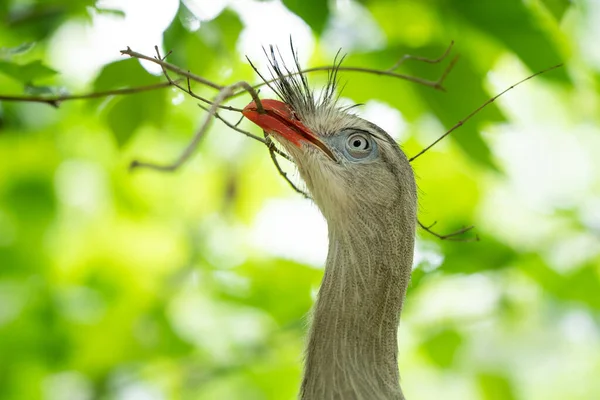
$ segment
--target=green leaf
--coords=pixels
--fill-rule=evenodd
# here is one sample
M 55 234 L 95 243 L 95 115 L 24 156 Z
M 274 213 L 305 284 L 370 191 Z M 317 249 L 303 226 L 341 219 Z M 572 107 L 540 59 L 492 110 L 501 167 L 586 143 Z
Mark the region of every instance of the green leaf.
M 283 4 L 291 11 L 304 20 L 317 34 L 321 34 L 325 27 L 330 13 L 328 1 L 320 0 L 283 0 Z
M 52 96 L 68 94 L 67 88 L 56 86 L 45 86 L 29 85 L 25 85 L 25 94 L 36 96 Z
M 192 32 L 186 28 L 186 21 L 190 18 L 195 18 L 191 12 L 187 9 L 183 3 L 180 3 L 179 11 L 169 27 L 165 31 L 163 37 L 164 48 L 168 51 L 173 52 L 168 56 L 168 61 L 180 67 L 194 72 L 195 74 L 202 75 L 212 63 L 214 51 L 206 42 L 199 31 Z
M 118 9 L 106 8 L 98 7 L 94 7 L 94 8 L 98 13 L 99 14 L 111 15 L 116 16 L 122 18 L 124 18 L 126 15 L 124 11 Z
M 480 373 L 477 378 L 478 384 L 482 395 L 481 400 L 512 400 L 516 399 L 512 386 L 508 378 L 502 375 L 489 373 Z
M 486 270 L 492 270 L 504 268 L 510 265 L 518 257 L 514 249 L 494 239 L 493 237 L 483 236 L 480 241 L 474 242 L 463 242 L 441 241 L 445 258 L 441 267 L 444 272 L 455 273 L 474 273 Z M 443 230 L 439 228 L 441 232 L 450 232 L 454 229 Z
M 10 48 L 0 48 L 0 57 L 4 58 L 8 58 L 17 55 L 23 54 L 27 52 L 32 49 L 35 45 L 36 43 L 32 41 L 30 42 L 25 42 L 21 44 L 18 46 Z
M 47 78 L 56 74 L 58 72 L 44 65 L 41 60 L 36 60 L 29 63 L 21 65 L 15 63 L 4 61 L 0 61 L 0 72 L 24 83 L 29 83 L 39 79 Z
M 431 361 L 439 367 L 444 368 L 450 368 L 454 362 L 456 354 L 463 342 L 462 336 L 455 330 L 446 329 L 441 331 L 436 332 L 427 338 L 422 343 L 420 348 Z
M 315 269 L 286 260 L 278 260 L 266 263 L 262 260 L 257 262 L 249 262 L 237 268 L 236 273 L 251 280 L 251 286 L 248 292 L 241 295 L 232 294 L 229 300 L 237 300 L 244 304 L 254 306 L 262 309 L 269 313 L 280 325 L 287 325 L 301 320 L 312 305 L 311 290 L 319 281 L 321 273 Z
M 571 0 L 542 0 L 542 2 L 554 17 L 557 21 L 561 21 L 563 16 L 572 3 Z
M 243 24 L 237 14 L 227 9 L 226 9 L 216 18 L 206 23 L 203 23 L 200 32 L 204 40 L 212 46 L 215 51 L 230 56 L 235 53 L 238 39 L 243 28 Z
M 132 137 L 136 130 L 140 126 L 143 117 L 140 109 L 135 101 L 139 96 L 130 96 L 120 99 L 111 107 L 106 116 L 108 125 L 112 132 L 119 147 L 121 147 Z
M 164 91 L 151 91 L 122 97 L 117 99 L 108 109 L 105 116 L 109 127 L 113 133 L 116 141 L 120 147 L 124 146 L 133 135 L 139 127 L 145 123 L 149 123 L 159 127 L 162 123 L 164 118 L 164 112 L 166 105 L 166 97 Z
M 42 225 L 51 220 L 56 208 L 56 201 L 53 188 L 51 182 L 46 179 L 46 176 L 33 175 L 29 176 L 23 175 L 9 187 L 1 198 L 3 204 L 9 211 L 13 211 L 15 215 L 19 215 L 21 219 L 29 224 Z
M 94 82 L 94 91 L 103 91 L 116 89 L 125 87 L 129 87 L 153 84 L 161 81 L 160 77 L 151 74 L 143 68 L 137 59 L 130 58 L 128 59 L 120 60 L 106 65 L 99 73 Z
M 600 276 L 596 265 L 587 265 L 567 274 L 560 274 L 548 266 L 538 255 L 533 255 L 530 260 L 525 263 L 522 269 L 530 276 L 534 279 L 549 293 L 559 299 L 564 301 L 582 304 L 594 309 L 600 310 Z
M 538 71 L 561 62 L 562 57 L 553 41 L 533 19 L 533 15 L 529 11 L 522 0 L 506 0 L 501 2 L 493 0 L 461 0 L 451 2 L 451 7 L 447 11 L 457 13 L 470 24 L 483 32 L 487 33 L 497 39 L 513 52 L 533 71 Z M 568 80 L 566 72 L 562 70 L 552 74 L 546 76 L 553 79 Z
M 143 93 L 114 98 L 108 106 L 108 118 L 109 126 L 115 135 L 119 145 L 123 145 L 134 132 L 146 113 L 140 108 L 144 106 L 152 108 L 153 101 L 157 100 L 158 96 L 164 99 L 164 94 L 154 95 L 155 91 L 145 92 L 147 98 Z M 161 82 L 161 77 L 153 75 L 144 69 L 137 59 L 130 58 L 107 64 L 100 72 L 93 83 L 93 90 L 97 92 L 129 87 L 148 85 Z M 106 99 L 94 99 L 85 104 L 90 108 L 95 108 Z M 131 116 L 127 117 L 127 112 L 131 112 Z M 125 100 L 125 98 L 138 99 L 134 100 Z M 163 110 L 159 110 L 160 117 Z M 165 90 L 158 90 L 159 93 Z M 131 104 L 135 100 L 136 104 Z

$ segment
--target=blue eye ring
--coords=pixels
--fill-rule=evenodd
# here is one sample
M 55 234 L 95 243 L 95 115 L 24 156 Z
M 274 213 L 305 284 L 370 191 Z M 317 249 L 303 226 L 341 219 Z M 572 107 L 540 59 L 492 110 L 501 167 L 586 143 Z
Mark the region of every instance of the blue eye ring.
M 376 145 L 372 137 L 368 133 L 360 131 L 350 131 L 345 140 L 344 147 L 344 152 L 351 160 L 364 160 L 373 154 L 376 149 Z

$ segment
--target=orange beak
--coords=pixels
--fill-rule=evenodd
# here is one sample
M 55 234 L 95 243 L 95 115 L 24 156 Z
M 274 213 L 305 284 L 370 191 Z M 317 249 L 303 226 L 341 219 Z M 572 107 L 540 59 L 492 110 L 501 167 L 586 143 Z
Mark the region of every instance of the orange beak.
M 332 160 L 337 161 L 335 157 L 329 148 L 309 129 L 297 118 L 292 108 L 285 103 L 277 100 L 270 99 L 260 100 L 265 113 L 258 112 L 257 107 L 254 101 L 250 103 L 243 109 L 242 114 L 261 128 L 268 134 L 275 134 L 281 137 L 300 148 L 303 142 L 308 142 L 314 145 L 325 153 Z

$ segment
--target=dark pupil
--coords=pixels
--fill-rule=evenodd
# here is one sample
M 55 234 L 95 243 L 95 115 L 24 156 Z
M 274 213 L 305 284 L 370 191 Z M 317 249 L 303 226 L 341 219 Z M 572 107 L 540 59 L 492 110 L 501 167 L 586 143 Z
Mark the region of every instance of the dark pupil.
M 359 139 L 355 139 L 353 143 L 354 147 L 358 148 L 359 147 L 361 146 L 361 141 Z

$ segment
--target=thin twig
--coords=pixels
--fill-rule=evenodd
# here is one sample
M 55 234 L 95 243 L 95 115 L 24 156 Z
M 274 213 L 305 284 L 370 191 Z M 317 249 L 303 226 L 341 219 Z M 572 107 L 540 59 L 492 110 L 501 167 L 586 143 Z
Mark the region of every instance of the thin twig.
M 238 120 L 235 124 L 233 124 L 234 127 L 238 127 L 241 123 L 245 117 L 243 114 L 242 114 Z
M 217 112 L 212 115 L 216 118 L 222 121 L 225 125 L 234 130 L 252 139 L 260 142 L 265 145 L 268 143 L 262 138 L 240 128 L 236 125 L 233 124 L 224 118 Z M 201 104 L 197 104 L 199 107 L 208 112 L 210 112 L 210 108 L 205 106 Z
M 277 170 L 280 175 L 286 180 L 293 190 L 300 194 L 307 199 L 311 199 L 310 195 L 297 187 L 291 180 L 288 176 L 286 172 L 282 169 L 274 153 L 282 154 L 275 146 L 274 144 L 267 134 L 264 131 L 264 136 L 269 152 L 271 159 Z M 286 159 L 293 162 L 289 157 L 285 156 Z
M 365 73 L 391 77 L 405 80 L 427 86 L 440 91 L 445 91 L 443 84 L 445 79 L 456 63 L 456 58 L 444 71 L 440 79 L 433 81 L 409 75 L 397 73 L 389 70 L 379 70 L 370 68 L 360 67 L 328 66 L 316 67 L 305 69 L 285 75 L 282 78 L 293 76 L 306 73 L 322 71 L 328 72 L 335 68 L 337 71 L 354 72 Z M 275 78 L 252 86 L 256 89 L 274 82 L 281 78 Z M 241 94 L 237 92 L 234 96 Z
M 561 63 L 537 72 L 531 75 L 512 85 L 498 94 L 484 102 L 484 103 L 472 112 L 465 118 L 456 124 L 432 143 L 414 156 L 408 160 L 410 163 L 419 157 L 455 130 L 461 126 L 488 105 L 493 102 L 501 96 L 512 89 L 529 80 L 537 76 L 558 68 L 564 65 Z
M 115 95 L 123 95 L 139 93 L 168 87 L 173 85 L 169 81 L 160 83 L 136 87 L 127 88 L 104 91 L 87 93 L 88 94 L 70 95 L 42 96 L 3 95 L 0 95 L 0 101 L 26 102 L 45 103 L 57 108 L 61 102 L 72 100 L 76 100 L 100 98 Z
M 205 98 L 194 93 L 191 88 L 190 80 L 190 76 L 186 76 L 187 88 L 183 86 L 178 84 L 178 82 L 173 81 L 168 72 L 165 66 L 167 63 L 165 65 L 159 64 L 167 81 L 180 90 L 186 93 L 192 97 L 197 99 L 205 103 L 212 105 L 211 101 Z M 155 60 L 165 61 L 166 57 L 171 54 L 170 50 L 163 58 L 161 55 L 158 46 L 154 46 L 157 55 L 155 58 Z M 231 111 L 241 112 L 243 110 L 229 106 L 219 105 L 219 108 Z M 189 69 L 186 74 L 191 75 Z
M 195 81 L 220 91 L 226 87 L 217 84 L 211 81 L 187 71 L 184 70 L 172 64 L 166 62 L 160 59 L 157 59 L 134 51 L 128 46 L 126 50 L 122 50 L 119 52 L 123 55 L 127 55 L 134 58 L 146 60 L 157 64 L 181 76 L 183 76 Z
M 204 121 L 199 129 L 194 136 L 192 140 L 175 162 L 165 165 L 148 162 L 144 162 L 136 160 L 131 162 L 130 169 L 142 167 L 169 172 L 174 171 L 187 161 L 194 151 L 210 125 L 214 116 L 222 102 L 229 98 L 236 90 L 245 89 L 252 97 L 256 104 L 258 112 L 264 111 L 262 104 L 255 90 L 246 81 L 241 81 L 225 87 L 219 92 L 212 104 Z
M 443 235 L 435 232 L 430 229 L 437 223 L 437 221 L 432 224 L 428 226 L 424 225 L 420 220 L 417 220 L 419 226 L 427 232 L 441 240 L 455 241 L 462 242 L 471 242 L 480 240 L 477 234 L 475 237 L 469 238 L 459 238 L 458 236 L 462 235 L 474 229 L 473 225 L 466 227 L 464 227 L 456 231 Z
M 433 59 L 426 58 L 421 56 L 416 56 L 408 54 L 403 55 L 392 67 L 387 70 L 389 71 L 393 71 L 400 67 L 403 63 L 409 60 L 413 60 L 427 63 L 434 64 L 438 63 L 445 59 L 449 54 L 454 44 L 454 40 L 452 40 L 449 45 L 441 56 L 437 58 Z
M 214 116 L 221 121 L 227 126 L 232 129 L 250 138 L 258 141 L 270 148 L 270 144 L 269 143 L 270 139 L 264 139 L 249 132 L 238 127 L 239 123 L 243 120 L 243 116 L 236 124 L 233 124 L 224 118 L 217 112 L 215 112 Z M 275 152 L 289 161 L 291 161 L 288 155 L 280 151 L 279 149 L 275 148 L 274 150 Z M 202 104 L 198 104 L 199 107 L 208 112 L 211 110 Z
M 399 73 L 393 72 L 396 69 L 406 60 L 415 60 L 430 63 L 438 63 L 447 57 L 454 45 L 454 41 L 452 41 L 441 56 L 435 59 L 431 59 L 419 56 L 405 55 L 400 58 L 394 65 L 386 70 L 379 70 L 370 68 L 358 67 L 347 67 L 339 65 L 316 67 L 304 69 L 284 75 L 282 79 L 302 74 L 313 72 L 323 71 L 328 72 L 334 69 L 338 71 L 354 72 L 365 73 L 388 76 L 395 78 L 406 80 L 436 89 L 436 90 L 445 91 L 443 84 L 446 78 L 457 62 L 458 56 L 453 59 L 445 69 L 439 79 L 435 81 L 428 80 L 421 78 Z M 282 78 L 277 78 L 269 80 L 263 78 L 263 82 L 252 86 L 256 89 L 266 85 L 267 86 Z M 236 93 L 234 97 L 243 93 Z M 251 65 L 253 63 L 246 57 Z M 254 70 L 258 72 L 256 68 L 253 66 Z

